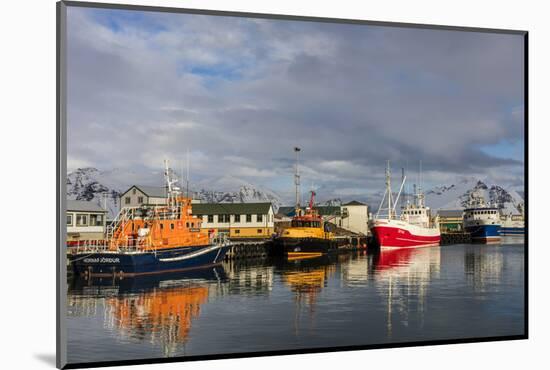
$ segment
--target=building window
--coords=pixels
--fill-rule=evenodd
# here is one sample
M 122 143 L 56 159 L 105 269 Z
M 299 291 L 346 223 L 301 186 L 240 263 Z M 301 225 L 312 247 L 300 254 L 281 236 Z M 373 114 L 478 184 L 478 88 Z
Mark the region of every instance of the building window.
M 174 230 L 174 223 L 171 223 L 170 225 L 170 229 L 173 230 Z
M 131 198 L 129 197 L 125 197 L 125 204 L 130 204 Z
M 251 214 L 247 214 L 246 217 L 246 222 L 248 223 L 252 222 L 252 216 Z
M 139 196 L 138 199 L 138 203 L 143 203 L 144 201 L 144 200 L 143 196 Z
M 238 229 L 237 228 L 234 232 L 236 233 L 234 234 L 240 234 L 240 230 Z
M 101 215 L 90 215 L 90 226 L 102 226 L 103 222 L 103 216 Z
M 229 215 L 227 214 L 223 214 L 218 216 L 218 219 L 220 223 L 229 223 Z
M 87 215 L 83 214 L 77 214 L 76 217 L 76 225 L 79 226 L 87 226 L 88 222 L 87 221 Z
M 240 214 L 236 214 L 238 215 L 234 215 L 234 222 L 236 223 L 240 223 Z
M 259 214 L 257 214 L 257 222 L 263 222 L 263 215 Z
M 133 188 L 132 193 L 133 194 L 135 195 L 136 193 L 136 188 Z
M 73 222 L 73 218 L 72 215 L 67 215 L 67 226 L 72 226 Z
M 214 221 L 214 216 L 212 215 L 208 215 L 208 221 L 209 223 L 213 223 Z
M 161 231 L 164 227 L 164 224 L 161 223 L 160 226 Z
M 262 229 L 257 229 L 257 233 L 260 234 L 262 233 Z

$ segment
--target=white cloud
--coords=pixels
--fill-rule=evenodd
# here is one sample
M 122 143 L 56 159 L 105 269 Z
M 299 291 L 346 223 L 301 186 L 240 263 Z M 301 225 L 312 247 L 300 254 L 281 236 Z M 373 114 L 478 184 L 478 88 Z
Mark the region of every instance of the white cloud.
M 178 161 L 190 147 L 194 177 L 200 178 L 234 173 L 269 187 L 277 179 L 292 173 L 292 147 L 302 146 L 302 183 L 314 182 L 326 195 L 364 187 L 376 192 L 383 184 L 383 168 L 387 158 L 398 168 L 424 160 L 426 182 L 442 183 L 462 174 L 507 173 L 509 182 L 523 179 L 522 163 L 493 158 L 478 149 L 484 145 L 523 139 L 523 53 L 521 36 L 325 24 L 158 13 L 145 14 L 141 23 L 119 19 L 119 27 L 115 30 L 100 22 L 102 15 L 86 8 L 69 8 L 69 83 L 68 142 L 69 162 L 104 169 L 116 167 L 158 169 L 164 156 Z

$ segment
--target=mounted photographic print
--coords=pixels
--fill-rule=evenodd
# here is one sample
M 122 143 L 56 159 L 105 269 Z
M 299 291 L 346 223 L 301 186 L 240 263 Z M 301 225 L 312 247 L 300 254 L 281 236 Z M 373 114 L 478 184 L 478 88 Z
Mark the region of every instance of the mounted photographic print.
M 58 367 L 66 368 L 348 350 L 527 338 L 527 141 L 527 31 L 498 30 L 73 2 L 58 2 Z

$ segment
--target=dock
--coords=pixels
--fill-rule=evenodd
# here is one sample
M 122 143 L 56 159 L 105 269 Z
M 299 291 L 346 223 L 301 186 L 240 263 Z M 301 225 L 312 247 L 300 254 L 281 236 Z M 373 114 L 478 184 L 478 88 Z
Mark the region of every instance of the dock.
M 225 257 L 226 262 L 227 261 L 249 259 L 255 259 L 268 257 L 271 244 L 271 239 L 263 239 L 259 240 L 231 240 L 232 245 Z M 367 249 L 367 238 L 364 236 L 342 236 L 337 238 L 345 241 L 345 243 L 338 249 L 342 251 L 350 251 L 362 249 Z
M 232 240 L 231 243 L 232 245 L 225 257 L 225 261 L 248 259 L 261 258 L 265 258 L 268 256 L 270 244 L 270 239 L 263 239 L 259 240 Z
M 450 233 L 441 233 L 441 244 L 442 246 L 446 245 L 457 244 L 464 244 L 471 243 L 472 241 L 470 233 L 462 232 L 452 232 Z

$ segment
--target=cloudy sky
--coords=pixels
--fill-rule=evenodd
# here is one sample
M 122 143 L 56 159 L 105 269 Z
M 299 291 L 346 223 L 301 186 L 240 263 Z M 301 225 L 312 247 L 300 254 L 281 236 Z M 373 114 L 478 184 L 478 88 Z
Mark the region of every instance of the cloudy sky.
M 68 7 L 68 170 L 90 166 L 103 170 L 117 169 L 139 173 L 148 184 L 157 181 L 164 157 L 178 164 L 190 150 L 192 182 L 230 175 L 284 194 L 292 192 L 293 146 L 302 147 L 302 185 L 316 188 L 321 198 L 348 197 L 382 191 L 385 161 L 390 159 L 397 178 L 403 166 L 414 180 L 421 159 L 425 187 L 451 183 L 461 176 L 488 177 L 503 185 L 523 190 L 523 98 L 524 90 L 523 37 L 515 35 L 289 21 Z

